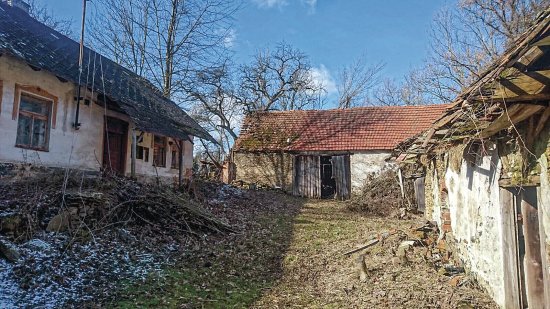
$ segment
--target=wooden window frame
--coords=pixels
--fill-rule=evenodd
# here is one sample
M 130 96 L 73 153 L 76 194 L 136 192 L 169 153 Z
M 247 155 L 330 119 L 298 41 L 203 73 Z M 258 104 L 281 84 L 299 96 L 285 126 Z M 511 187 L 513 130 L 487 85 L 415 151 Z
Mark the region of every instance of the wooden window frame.
M 176 143 L 171 146 L 171 169 L 178 169 L 179 171 L 179 155 L 180 151 Z M 177 143 L 177 142 L 178 141 L 174 142 Z M 175 157 L 174 155 L 175 152 Z
M 47 98 L 42 97 L 26 91 L 20 91 L 18 95 L 18 106 L 20 103 L 22 93 L 30 97 L 33 97 L 39 100 L 44 101 L 44 104 L 47 104 L 47 115 L 40 114 L 28 111 L 19 110 L 19 106 L 16 118 L 19 126 L 19 119 L 20 115 L 32 118 L 34 123 L 34 119 L 39 119 L 46 122 L 45 142 L 43 147 L 36 147 L 31 145 L 21 144 L 17 144 L 17 139 L 19 132 L 19 128 L 16 132 L 16 142 L 15 147 L 20 148 L 48 152 L 49 148 L 50 135 L 52 114 L 53 110 L 53 101 Z
M 58 97 L 41 88 L 37 86 L 29 85 L 23 85 L 15 83 L 14 98 L 12 114 L 12 120 L 17 120 L 18 116 L 21 93 L 22 92 L 33 95 L 39 98 L 47 99 L 52 101 L 51 113 L 50 120 L 51 128 L 54 129 L 56 128 L 56 121 L 58 101 Z
M 157 167 L 161 167 L 165 168 L 167 163 L 167 137 L 161 135 L 157 135 L 153 134 L 152 142 L 153 156 L 153 161 L 152 159 L 153 166 Z M 162 138 L 164 142 L 163 144 L 164 154 L 162 158 L 161 164 L 157 164 L 156 160 L 155 151 L 157 144 L 155 141 L 156 136 Z
M 142 145 L 137 145 L 136 150 L 136 160 L 141 160 L 145 162 L 149 162 L 149 147 L 141 146 Z
M 143 157 L 144 151 L 144 147 L 139 145 L 137 145 L 136 148 L 136 160 L 142 160 L 145 158 Z

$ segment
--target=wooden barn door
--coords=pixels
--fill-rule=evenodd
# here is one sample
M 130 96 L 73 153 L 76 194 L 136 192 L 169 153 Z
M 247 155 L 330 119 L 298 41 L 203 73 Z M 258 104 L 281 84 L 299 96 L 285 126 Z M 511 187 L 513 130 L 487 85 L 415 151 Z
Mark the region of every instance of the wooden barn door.
M 312 198 L 320 198 L 321 185 L 320 174 L 320 156 L 294 156 L 293 187 L 293 195 Z
M 127 139 L 128 127 L 128 123 L 118 119 L 109 117 L 105 117 L 105 130 L 103 152 L 103 166 L 105 170 L 114 172 L 123 175 L 125 171 Z
M 333 171 L 332 174 L 334 178 L 336 185 L 336 198 L 342 200 L 349 199 L 351 192 L 351 182 L 350 159 L 350 155 L 339 155 L 337 156 L 332 156 L 332 167 Z
M 501 198 L 503 205 L 503 232 L 505 265 L 505 285 L 506 305 L 515 308 L 544 308 L 545 304 L 550 303 L 550 288 L 547 267 L 544 233 L 539 217 L 542 213 L 538 206 L 537 195 L 537 187 L 523 187 L 517 188 L 501 189 Z

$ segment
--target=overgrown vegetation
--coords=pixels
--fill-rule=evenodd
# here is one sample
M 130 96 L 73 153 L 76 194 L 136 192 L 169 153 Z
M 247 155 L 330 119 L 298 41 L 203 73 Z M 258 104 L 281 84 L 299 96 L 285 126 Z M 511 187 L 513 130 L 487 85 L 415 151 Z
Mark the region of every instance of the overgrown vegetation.
M 347 202 L 349 209 L 363 212 L 369 214 L 381 216 L 396 216 L 399 214 L 401 217 L 405 210 L 411 210 L 416 207 L 414 199 L 414 188 L 411 180 L 403 180 L 405 197 L 402 196 L 398 176 L 395 170 L 391 169 L 386 169 L 378 173 L 372 173 L 368 175 L 363 186 L 359 192 L 353 195 L 351 199 Z
M 198 234 L 196 232 L 226 232 L 232 229 L 204 210 L 198 202 L 190 198 L 186 192 L 173 190 L 169 187 L 143 183 L 116 176 L 102 177 L 87 175 L 81 172 L 57 170 L 38 170 L 14 179 L 0 182 L 0 194 L 3 198 L 0 204 L 3 215 L 0 221 L 0 233 L 8 235 L 15 241 L 24 241 L 32 238 L 34 234 L 42 230 L 55 231 L 67 231 L 73 235 L 90 237 L 112 227 L 138 228 L 143 233 L 151 236 L 171 233 L 178 235 Z

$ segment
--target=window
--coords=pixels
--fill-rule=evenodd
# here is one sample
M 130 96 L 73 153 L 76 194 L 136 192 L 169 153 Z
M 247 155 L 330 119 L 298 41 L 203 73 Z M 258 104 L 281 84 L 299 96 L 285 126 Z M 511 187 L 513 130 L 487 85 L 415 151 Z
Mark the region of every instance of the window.
M 154 138 L 153 147 L 154 145 L 153 152 L 153 165 L 159 167 L 165 167 L 166 165 L 166 138 L 161 136 L 156 136 L 155 134 Z
M 148 162 L 149 160 L 149 148 L 141 146 L 137 146 L 136 153 L 136 159 L 140 160 L 144 160 L 144 162 Z
M 49 122 L 52 102 L 47 100 L 41 99 L 21 92 L 18 116 L 18 124 L 16 142 L 16 147 L 28 148 L 37 150 L 48 151 L 49 129 Z
M 174 169 L 179 169 L 179 150 L 177 146 L 175 145 L 173 145 L 171 151 L 172 156 L 171 157 L 171 168 Z

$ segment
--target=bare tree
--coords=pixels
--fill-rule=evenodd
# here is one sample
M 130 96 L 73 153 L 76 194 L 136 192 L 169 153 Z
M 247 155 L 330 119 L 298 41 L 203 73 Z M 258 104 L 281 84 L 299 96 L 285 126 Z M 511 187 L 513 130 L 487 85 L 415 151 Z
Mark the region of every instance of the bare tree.
M 412 71 L 403 81 L 399 82 L 393 79 L 386 79 L 377 87 L 373 90 L 373 97 L 369 103 L 372 105 L 393 106 L 404 105 L 423 105 L 431 103 L 427 101 L 417 87 L 416 78 L 417 71 Z
M 220 161 L 229 151 L 238 136 L 237 129 L 242 119 L 243 111 L 243 107 L 235 100 L 233 81 L 229 64 L 227 63 L 219 67 L 204 70 L 196 74 L 195 83 L 189 85 L 188 94 L 197 101 L 192 111 L 192 113 L 195 119 L 218 140 L 218 145 L 206 143 L 203 146 L 209 157 L 218 166 L 222 165 Z
M 300 51 L 285 43 L 280 43 L 273 52 L 269 50 L 260 51 L 255 57 L 251 64 L 241 66 L 240 89 L 238 96 L 239 102 L 249 111 L 260 110 L 264 111 L 276 109 L 281 110 L 291 110 L 318 107 L 321 103 L 321 97 L 324 93 L 323 85 L 316 82 L 313 77 L 312 68 L 306 55 Z
M 90 34 L 96 46 L 120 63 L 152 81 L 168 98 L 183 99 L 187 97 L 185 92 L 186 86 L 197 72 L 215 64 L 225 57 L 225 41 L 231 33 L 232 16 L 238 8 L 239 1 L 223 0 L 98 0 L 96 13 L 93 19 Z
M 378 63 L 374 65 L 367 65 L 366 60 L 366 53 L 349 65 L 344 67 L 339 70 L 337 79 L 338 103 L 339 108 L 350 108 L 356 106 L 365 105 L 369 95 L 369 91 L 374 87 L 380 83 L 380 73 L 384 67 L 384 63 Z
M 45 6 L 38 4 L 36 0 L 26 0 L 29 5 L 29 15 L 31 16 L 40 22 L 61 33 L 72 38 L 73 34 L 72 28 L 73 24 L 73 19 L 61 19 L 55 16 L 52 11 Z
M 417 88 L 428 100 L 436 102 L 449 102 L 466 87 L 477 78 L 481 72 L 501 54 L 515 38 L 526 30 L 539 12 L 549 6 L 550 0 L 461 0 L 456 6 L 445 8 L 436 15 L 431 32 L 431 52 L 419 74 L 415 75 Z

